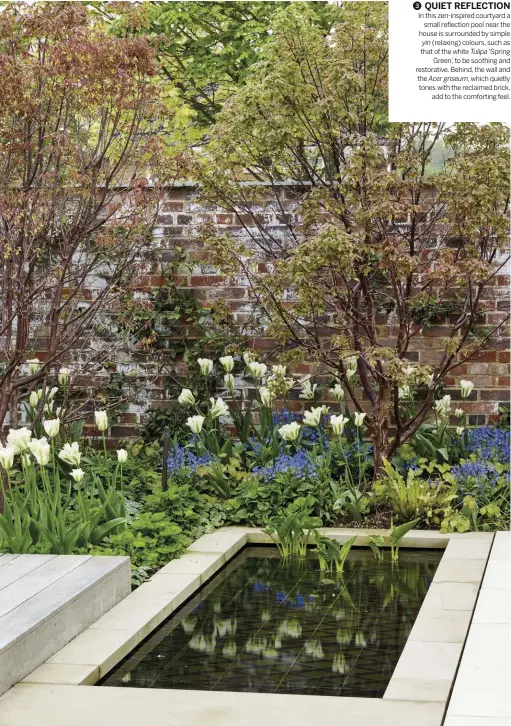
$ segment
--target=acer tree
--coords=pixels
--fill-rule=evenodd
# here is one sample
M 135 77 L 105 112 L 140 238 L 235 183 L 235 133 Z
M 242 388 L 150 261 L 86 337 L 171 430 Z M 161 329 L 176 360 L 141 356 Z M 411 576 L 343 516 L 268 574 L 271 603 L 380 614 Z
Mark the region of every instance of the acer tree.
M 368 411 L 366 422 L 373 445 L 376 471 L 424 422 L 445 376 L 460 364 L 498 346 L 506 330 L 507 316 L 490 325 L 481 325 L 481 305 L 486 288 L 507 262 L 509 195 L 509 133 L 503 124 L 387 123 L 387 3 L 358 2 L 335 7 L 336 19 L 328 32 L 317 26 L 308 8 L 296 3 L 273 16 L 272 37 L 264 46 L 261 59 L 237 93 L 224 104 L 206 151 L 197 160 L 204 198 L 239 216 L 245 228 L 244 240 L 205 227 L 204 234 L 212 260 L 227 274 L 247 276 L 260 318 L 266 321 L 266 334 L 274 339 L 283 360 L 308 360 L 341 380 L 353 411 Z M 430 363 L 410 365 L 410 354 L 423 334 L 428 317 L 443 314 L 444 326 Z M 278 211 L 286 224 L 286 233 L 277 235 L 263 220 L 266 206 Z M 413 388 L 417 403 L 408 406 L 402 392 Z M 357 377 L 352 377 L 347 362 L 356 358 Z
M 172 125 L 173 109 L 160 97 L 154 53 L 142 38 L 121 39 L 108 36 L 82 3 L 9 3 L 0 14 L 0 279 L 0 428 L 9 413 L 11 425 L 16 423 L 20 394 L 42 386 L 61 364 L 75 360 L 74 373 L 90 375 L 126 343 L 117 327 L 116 317 L 122 297 L 129 294 L 137 274 L 137 264 L 149 244 L 158 204 L 158 185 L 175 174 L 179 161 L 166 146 L 166 131 Z M 38 356 L 42 364 L 27 372 L 25 361 Z

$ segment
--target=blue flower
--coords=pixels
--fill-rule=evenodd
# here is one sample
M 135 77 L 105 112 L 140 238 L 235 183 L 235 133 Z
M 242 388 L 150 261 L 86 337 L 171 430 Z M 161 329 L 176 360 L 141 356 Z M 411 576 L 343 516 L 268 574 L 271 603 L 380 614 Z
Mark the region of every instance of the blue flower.
M 299 479 L 306 480 L 316 475 L 316 468 L 311 462 L 306 452 L 302 450 L 300 450 L 292 454 L 282 452 L 278 454 L 273 462 L 261 467 L 255 466 L 252 471 L 262 479 L 267 480 L 271 480 L 278 474 L 290 472 Z
M 464 452 L 469 455 L 472 453 L 484 461 L 508 465 L 510 461 L 510 432 L 503 429 L 490 426 L 478 427 L 480 428 L 470 429 L 467 433 L 467 446 Z
M 197 467 L 205 465 L 212 461 L 213 457 L 209 454 L 205 454 L 200 456 L 196 455 L 193 451 L 180 445 L 177 445 L 174 451 L 169 456 L 167 461 L 169 474 L 173 474 L 184 470 L 188 470 L 192 472 L 196 471 Z

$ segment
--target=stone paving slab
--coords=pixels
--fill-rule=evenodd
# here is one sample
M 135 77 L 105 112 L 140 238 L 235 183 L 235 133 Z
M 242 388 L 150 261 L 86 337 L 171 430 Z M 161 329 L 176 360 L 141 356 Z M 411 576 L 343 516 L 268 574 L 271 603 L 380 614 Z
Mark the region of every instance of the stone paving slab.
M 509 607 L 510 589 L 509 580 L 511 539 L 509 532 L 497 532 L 494 541 L 475 610 L 448 707 L 445 726 L 502 726 L 509 723 L 511 691 L 510 643 L 510 612 Z
M 138 726 L 147 723 L 153 726 L 268 726 L 304 726 L 316 723 L 320 726 L 430 726 L 440 726 L 443 713 L 443 704 L 419 702 L 316 696 L 240 693 L 204 691 L 199 692 L 175 690 L 138 689 L 38 684 L 20 684 L 8 692 L 0 701 L 0 726 L 92 726 Z

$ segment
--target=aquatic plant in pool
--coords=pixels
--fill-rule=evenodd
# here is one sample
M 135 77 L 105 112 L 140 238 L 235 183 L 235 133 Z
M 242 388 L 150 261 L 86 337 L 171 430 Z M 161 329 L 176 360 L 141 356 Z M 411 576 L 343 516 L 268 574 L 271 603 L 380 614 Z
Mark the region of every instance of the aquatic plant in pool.
M 249 547 L 240 554 L 187 604 L 157 630 L 102 681 L 101 685 L 125 687 L 212 690 L 362 697 L 381 697 L 385 691 L 441 557 L 438 551 L 405 551 L 397 564 L 391 562 L 386 550 L 382 561 L 376 560 L 368 549 L 351 549 L 341 573 L 322 571 L 316 553 L 309 551 L 306 558 L 282 560 L 275 547 Z

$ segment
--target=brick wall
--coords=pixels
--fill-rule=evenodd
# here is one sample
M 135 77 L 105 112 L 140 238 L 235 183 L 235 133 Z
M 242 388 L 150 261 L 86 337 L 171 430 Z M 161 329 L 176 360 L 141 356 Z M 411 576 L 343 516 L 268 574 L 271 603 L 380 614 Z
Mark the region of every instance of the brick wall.
M 213 222 L 221 233 L 227 231 L 240 236 L 246 235 L 243 224 L 250 221 L 216 208 L 202 206 L 197 203 L 193 186 L 183 186 L 170 191 L 161 211 L 154 237 L 155 260 L 144 264 L 140 280 L 141 291 L 161 285 L 161 263 L 172 261 L 176 245 L 189 249 L 196 261 L 194 267 L 179 277 L 179 283 L 192 291 L 195 297 L 205 304 L 221 299 L 227 301 L 237 323 L 249 326 L 253 346 L 260 351 L 261 357 L 268 356 L 273 347 L 273 342 L 265 337 L 263 332 L 252 324 L 253 305 L 247 280 L 243 277 L 225 278 L 209 265 L 200 261 L 205 258 L 198 239 L 200 227 L 206 222 Z M 476 361 L 462 364 L 445 379 L 445 392 L 450 394 L 455 402 L 460 400 L 459 391 L 456 387 L 459 380 L 465 378 L 473 381 L 476 387 L 468 399 L 460 405 L 467 412 L 469 425 L 480 425 L 497 422 L 499 405 L 509 405 L 510 355 L 508 350 L 488 353 Z M 121 422 L 112 430 L 112 436 L 117 438 L 136 434 L 137 425 L 146 421 L 146 408 L 169 405 L 160 381 L 147 360 L 142 365 L 153 377 L 150 387 L 136 403 L 129 404 Z M 509 275 L 500 273 L 494 279 L 494 284 L 486 290 L 481 306 L 485 324 L 494 325 L 503 319 L 510 309 Z M 445 328 L 441 325 L 430 325 L 421 337 L 415 339 L 409 360 L 425 364 L 434 364 L 440 355 Z M 286 229 L 282 216 L 282 210 L 269 203 L 258 208 L 259 220 L 271 228 L 275 235 L 284 234 Z M 293 192 L 282 188 L 282 202 L 292 216 Z M 382 319 L 380 334 L 391 337 L 393 332 L 386 319 Z M 298 374 L 310 373 L 310 367 L 305 363 L 295 369 Z M 302 403 L 297 400 L 292 404 L 298 408 Z M 265 266 L 261 264 L 259 272 L 266 272 Z M 125 365 L 129 368 L 130 362 L 126 358 Z

